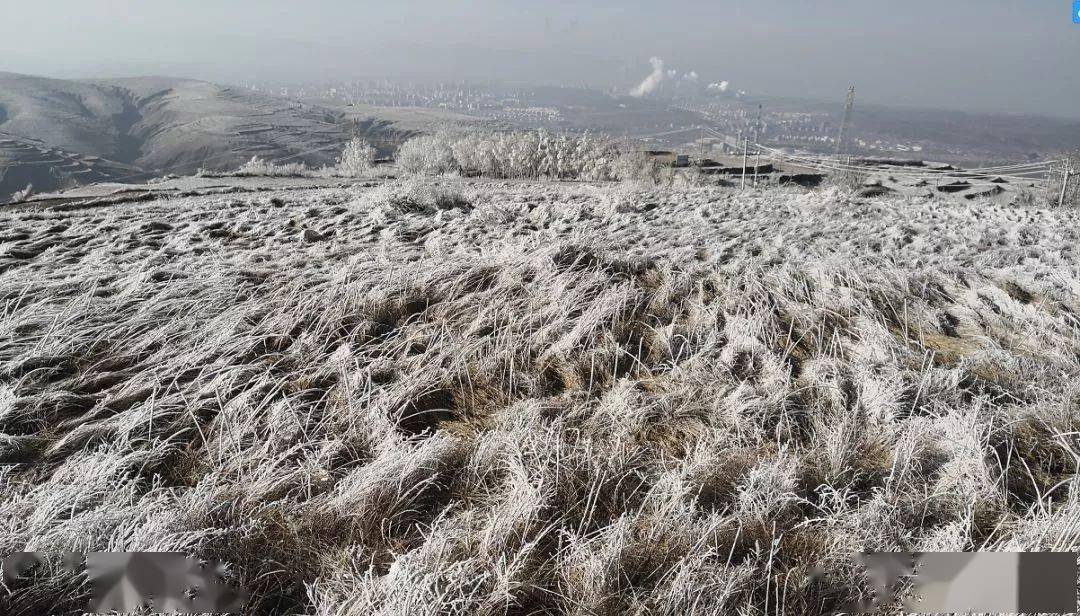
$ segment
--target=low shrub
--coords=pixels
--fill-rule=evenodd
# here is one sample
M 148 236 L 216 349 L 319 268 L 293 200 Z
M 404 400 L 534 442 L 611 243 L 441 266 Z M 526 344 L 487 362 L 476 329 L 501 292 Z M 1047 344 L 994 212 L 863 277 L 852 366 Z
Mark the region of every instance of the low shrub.
M 843 170 L 838 170 L 828 175 L 823 183 L 826 187 L 834 187 L 845 192 L 855 192 L 864 186 L 869 176 L 864 172 L 847 169 Z
M 34 189 L 32 184 L 28 184 L 23 190 L 15 192 L 10 199 L 11 203 L 18 203 L 26 201 L 34 194 Z
M 428 182 L 415 178 L 393 181 L 381 185 L 366 193 L 362 202 L 366 207 L 388 207 L 399 212 L 412 212 L 433 213 L 440 210 L 460 209 L 464 210 L 471 209 L 472 201 L 461 188 L 453 184 Z
M 303 163 L 294 163 L 280 164 L 264 160 L 257 156 L 253 156 L 251 160 L 241 166 L 234 175 L 238 177 L 312 177 L 316 174 Z

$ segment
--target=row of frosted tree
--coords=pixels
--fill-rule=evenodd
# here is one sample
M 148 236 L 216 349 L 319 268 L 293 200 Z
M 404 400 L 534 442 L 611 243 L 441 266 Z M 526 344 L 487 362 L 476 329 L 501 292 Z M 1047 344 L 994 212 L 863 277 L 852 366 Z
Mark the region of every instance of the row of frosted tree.
M 407 174 L 435 175 L 453 173 L 503 179 L 547 179 L 597 181 L 618 180 L 640 177 L 644 162 L 640 154 L 622 151 L 617 142 L 586 135 L 578 136 L 539 130 L 510 132 L 482 131 L 440 131 L 434 134 L 415 137 L 402 144 L 395 158 L 398 169 Z

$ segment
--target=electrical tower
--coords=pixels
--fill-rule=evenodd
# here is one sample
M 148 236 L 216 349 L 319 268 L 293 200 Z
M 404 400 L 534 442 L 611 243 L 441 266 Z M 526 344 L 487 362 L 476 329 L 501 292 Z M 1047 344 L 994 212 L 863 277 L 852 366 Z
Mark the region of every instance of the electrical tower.
M 755 123 L 755 132 L 754 134 L 755 144 L 759 142 L 760 138 L 760 133 L 762 129 L 762 104 L 759 103 L 757 111 L 757 115 Z
M 851 86 L 848 91 L 845 103 L 844 112 L 839 134 L 837 141 L 835 153 L 837 157 L 844 156 L 847 152 L 847 141 L 851 118 L 855 97 L 855 87 Z

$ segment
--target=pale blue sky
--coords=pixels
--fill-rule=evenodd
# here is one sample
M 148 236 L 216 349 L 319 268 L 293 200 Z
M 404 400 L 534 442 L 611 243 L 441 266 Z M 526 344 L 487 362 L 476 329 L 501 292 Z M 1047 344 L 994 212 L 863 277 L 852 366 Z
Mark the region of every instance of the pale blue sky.
M 1071 0 L 902 0 L 776 0 L 649 2 L 635 0 L 574 2 L 511 0 L 456 1 L 236 0 L 7 0 L 0 23 L 0 70 L 64 77 L 124 76 L 162 74 L 226 81 L 381 77 L 520 80 L 553 83 L 630 86 L 649 72 L 648 57 L 661 56 L 669 68 L 699 73 L 707 81 L 729 80 L 737 88 L 768 95 L 840 99 L 847 85 L 856 83 L 862 101 L 985 111 L 1080 116 L 1080 26 L 1070 22 Z

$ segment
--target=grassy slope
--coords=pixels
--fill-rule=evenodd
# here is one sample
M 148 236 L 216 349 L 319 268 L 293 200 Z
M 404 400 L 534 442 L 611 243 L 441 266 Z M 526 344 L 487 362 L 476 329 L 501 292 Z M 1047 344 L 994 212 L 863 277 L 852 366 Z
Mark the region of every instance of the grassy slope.
M 620 188 L 511 184 L 432 188 L 418 184 L 238 197 L 199 197 L 70 212 L 4 213 L 0 240 L 0 454 L 11 463 L 0 482 L 0 551 L 185 550 L 228 560 L 260 611 L 327 614 L 513 613 L 827 613 L 857 598 L 850 553 L 861 550 L 1077 549 L 1080 538 L 1075 472 L 1080 301 L 1074 213 L 895 201 L 851 203 L 835 193 L 689 191 L 635 193 Z M 86 597 L 78 579 L 62 574 L 17 585 L 5 613 Z

